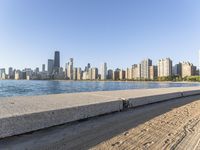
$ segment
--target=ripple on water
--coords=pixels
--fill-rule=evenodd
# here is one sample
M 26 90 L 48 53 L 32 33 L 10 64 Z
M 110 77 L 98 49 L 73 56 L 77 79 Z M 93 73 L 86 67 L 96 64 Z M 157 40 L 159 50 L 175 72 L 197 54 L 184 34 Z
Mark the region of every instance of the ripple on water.
M 0 83 L 0 97 L 19 96 L 43 95 L 49 94 L 70 93 L 81 92 L 102 91 L 120 90 L 133 89 L 139 89 L 158 88 L 179 87 L 200 86 L 200 84 L 198 83 L 169 83 L 149 82 L 115 82 L 109 81 L 105 82 L 85 81 L 36 81 L 30 80 L 32 81 L 22 80 L 1 80 Z

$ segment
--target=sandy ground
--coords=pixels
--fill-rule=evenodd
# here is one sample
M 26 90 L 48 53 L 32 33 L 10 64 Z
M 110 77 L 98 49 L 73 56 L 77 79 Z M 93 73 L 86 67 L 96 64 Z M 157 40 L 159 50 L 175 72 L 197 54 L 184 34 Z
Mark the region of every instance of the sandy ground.
M 103 142 L 92 148 L 93 150 L 98 149 L 121 149 L 119 150 L 126 149 L 153 149 L 151 150 L 160 149 L 158 150 L 165 149 L 181 149 L 190 150 L 195 149 L 200 150 L 200 100 L 198 100 L 174 109 L 150 120 L 146 122 L 119 135 L 109 140 Z
M 30 149 L 37 150 L 42 149 L 55 150 L 76 149 L 74 150 L 83 149 L 103 150 L 112 149 L 135 149 L 154 150 L 171 149 L 200 150 L 200 96 L 193 96 L 191 97 L 183 98 L 171 101 L 164 102 L 141 107 L 138 108 L 103 116 L 83 121 L 51 128 L 23 135 L 0 140 L 0 149 L 13 149 L 17 150 Z

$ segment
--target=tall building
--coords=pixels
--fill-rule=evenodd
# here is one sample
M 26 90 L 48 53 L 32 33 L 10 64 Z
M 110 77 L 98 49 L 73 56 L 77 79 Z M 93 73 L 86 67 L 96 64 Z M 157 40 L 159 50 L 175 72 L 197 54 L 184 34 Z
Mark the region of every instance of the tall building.
M 73 58 L 70 58 L 70 61 L 68 62 L 67 69 L 67 75 L 68 79 L 73 80 Z
M 107 63 L 106 63 L 102 64 L 102 65 L 100 69 L 101 80 L 106 80 L 107 78 Z
M 109 69 L 111 70 L 108 70 L 108 74 L 107 79 L 112 80 L 113 78 L 113 70 Z
M 158 77 L 165 77 L 172 76 L 172 60 L 169 58 L 165 58 L 167 59 L 160 59 L 158 62 Z
M 182 64 L 180 63 L 176 64 L 175 64 L 172 69 L 172 75 L 178 76 L 182 76 Z
M 151 80 L 155 80 L 157 77 L 157 71 L 158 73 L 157 68 L 157 66 L 150 66 L 150 78 Z
M 79 69 L 75 68 L 73 70 L 73 80 L 77 80 L 77 70 Z
M 54 64 L 54 60 L 52 59 L 48 59 L 48 73 L 50 76 L 53 72 Z
M 9 79 L 14 79 L 14 72 L 12 67 L 9 67 L 8 72 Z
M 88 72 L 91 67 L 91 64 L 89 63 L 88 62 L 87 66 L 86 66 L 84 71 Z
M 39 67 L 36 67 L 35 69 L 35 73 L 39 73 Z
M 88 72 L 84 71 L 83 74 L 82 79 L 84 80 L 88 80 Z
M 119 78 L 120 80 L 124 80 L 125 79 L 125 75 L 126 73 L 122 68 L 119 73 Z
M 141 64 L 141 78 L 144 79 L 150 79 L 150 76 L 149 67 L 152 66 L 152 60 L 148 59 L 146 59 L 142 61 Z
M 199 75 L 199 73 L 197 67 L 193 65 L 192 70 L 192 75 Z
M 33 70 L 32 72 L 31 68 L 24 68 L 26 69 L 22 70 L 22 79 L 25 79 L 30 80 L 32 78 Z
M 133 77 L 131 77 L 135 80 L 140 80 L 141 78 L 141 64 L 134 64 L 132 67 L 132 73 Z
M 45 64 L 42 64 L 42 72 L 45 72 Z
M 59 51 L 55 51 L 54 58 L 54 73 L 58 74 L 59 73 L 60 63 L 60 52 Z
M 16 70 L 15 73 L 15 80 L 20 80 L 22 75 L 21 76 L 21 71 L 20 70 Z
M 98 69 L 96 68 L 92 68 L 92 80 L 97 80 L 98 78 Z
M 128 80 L 131 80 L 133 77 L 133 73 L 132 75 L 133 71 L 132 68 L 127 68 L 126 73 L 126 77 L 124 77 Z
M 78 68 L 77 71 L 77 80 L 82 80 L 82 72 L 81 68 Z
M 192 63 L 188 62 L 182 62 L 182 77 L 184 78 L 185 77 L 194 75 L 194 74 L 195 70 L 194 72 L 195 68 Z
M 1 68 L 0 71 L 0 79 L 5 79 L 5 77 L 6 73 L 5 68 Z
M 119 80 L 120 78 L 120 69 L 118 68 L 114 71 L 113 76 L 113 80 Z
M 91 67 L 87 73 L 88 76 L 87 77 L 88 80 L 92 80 L 92 69 Z

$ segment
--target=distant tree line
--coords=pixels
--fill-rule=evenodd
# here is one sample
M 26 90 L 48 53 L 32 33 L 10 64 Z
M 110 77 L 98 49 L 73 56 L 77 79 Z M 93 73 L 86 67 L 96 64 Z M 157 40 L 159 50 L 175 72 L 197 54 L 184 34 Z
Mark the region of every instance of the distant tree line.
M 200 76 L 190 76 L 182 78 L 181 76 L 168 76 L 166 77 L 158 77 L 153 80 L 147 79 L 140 79 L 134 80 L 136 79 L 128 80 L 125 81 L 174 81 L 175 82 L 184 81 L 199 82 L 200 82 Z

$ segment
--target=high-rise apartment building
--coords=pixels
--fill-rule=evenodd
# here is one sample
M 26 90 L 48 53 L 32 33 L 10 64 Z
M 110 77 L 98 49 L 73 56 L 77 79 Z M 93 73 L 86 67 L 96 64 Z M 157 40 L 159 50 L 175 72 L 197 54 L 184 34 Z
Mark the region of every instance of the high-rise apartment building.
M 9 79 L 14 79 L 14 72 L 12 67 L 9 67 L 8 72 Z
M 79 69 L 75 68 L 73 70 L 73 80 L 77 80 L 77 70 Z
M 45 64 L 42 64 L 42 72 L 45 72 Z
M 5 79 L 6 72 L 5 68 L 1 68 L 0 71 L 0 79 Z
M 92 68 L 90 68 L 88 72 L 88 80 L 92 80 Z
M 54 60 L 52 59 L 48 59 L 48 73 L 50 76 L 53 72 L 54 64 Z
M 195 70 L 193 64 L 189 62 L 182 62 L 182 77 L 184 78 L 185 77 L 194 75 L 195 71 L 193 70 Z
M 70 61 L 68 62 L 67 69 L 67 75 L 68 79 L 72 80 L 73 78 L 73 58 L 70 58 Z
M 108 74 L 107 79 L 112 80 L 113 78 L 113 70 L 109 69 L 111 70 L 108 70 Z
M 150 78 L 151 80 L 155 80 L 157 78 L 157 74 L 158 70 L 157 72 L 157 66 L 150 66 L 150 70 L 149 68 L 150 72 Z
M 36 67 L 34 71 L 36 74 L 39 73 L 39 67 Z
M 77 80 L 82 80 L 82 72 L 81 68 L 78 68 L 77 71 Z
M 158 62 L 158 77 L 165 77 L 172 76 L 172 60 L 169 58 L 165 58 L 167 59 L 160 59 Z
M 132 68 L 127 68 L 126 71 L 126 77 L 125 78 L 129 80 L 131 80 L 133 77 L 133 73 L 132 75 L 133 71 Z
M 97 80 L 98 78 L 98 69 L 96 68 L 92 68 L 92 80 Z
M 132 71 L 133 79 L 136 80 L 140 80 L 141 78 L 141 64 L 134 64 L 132 67 Z
M 20 80 L 22 75 L 21 76 L 21 71 L 20 70 L 16 70 L 15 73 L 15 80 Z
M 122 68 L 119 73 L 119 78 L 120 80 L 124 80 L 125 79 L 125 75 L 126 73 Z
M 89 63 L 88 62 L 87 66 L 86 66 L 84 71 L 88 72 L 91 67 L 91 64 Z
M 84 71 L 83 74 L 82 79 L 84 80 L 88 80 L 88 72 Z
M 149 69 L 151 69 L 148 67 L 152 66 L 152 60 L 148 59 L 146 59 L 142 61 L 141 64 L 141 78 L 144 79 L 150 79 L 150 73 Z
M 60 63 L 60 52 L 59 51 L 55 51 L 54 58 L 54 73 L 57 74 L 59 73 Z
M 120 78 L 120 69 L 118 68 L 114 71 L 113 76 L 113 80 L 119 80 Z
M 102 65 L 100 69 L 101 80 L 106 80 L 107 78 L 107 63 L 106 63 L 102 64 Z
M 182 64 L 180 63 L 176 64 L 172 67 L 172 75 L 178 76 L 182 76 Z

